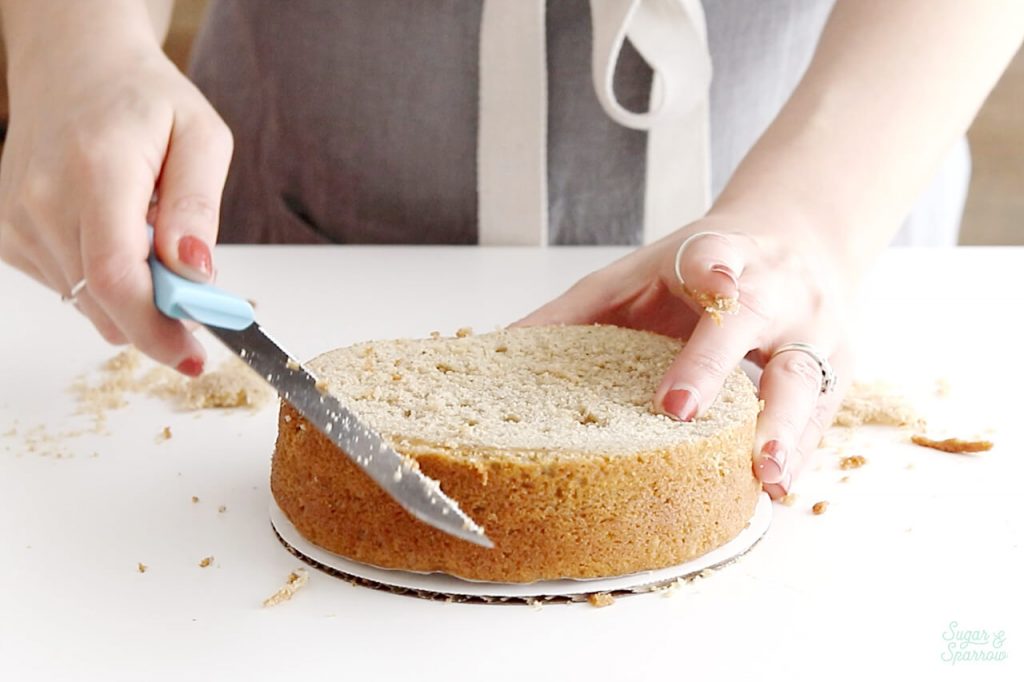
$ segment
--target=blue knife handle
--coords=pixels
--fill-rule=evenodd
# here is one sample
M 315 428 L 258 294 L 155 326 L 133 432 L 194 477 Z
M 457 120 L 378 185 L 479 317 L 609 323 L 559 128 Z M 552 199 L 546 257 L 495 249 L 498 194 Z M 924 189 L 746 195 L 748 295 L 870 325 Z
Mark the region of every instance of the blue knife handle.
M 229 293 L 212 285 L 193 282 L 170 271 L 156 258 L 155 249 L 151 247 L 149 259 L 156 307 L 165 315 L 174 319 L 193 320 L 202 324 L 233 330 L 240 330 L 248 327 L 254 322 L 254 311 L 252 305 L 245 299 Z M 150 240 L 152 246 L 152 228 L 150 228 Z

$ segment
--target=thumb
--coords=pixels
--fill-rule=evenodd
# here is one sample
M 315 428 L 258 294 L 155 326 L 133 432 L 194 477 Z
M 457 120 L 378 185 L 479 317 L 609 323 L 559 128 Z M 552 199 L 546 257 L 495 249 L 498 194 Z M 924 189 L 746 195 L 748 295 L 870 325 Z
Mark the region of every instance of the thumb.
M 212 247 L 216 243 L 221 198 L 232 153 L 232 137 L 228 127 L 212 112 L 207 115 L 175 120 L 157 191 L 158 199 L 154 224 L 154 241 L 156 252 L 162 263 L 175 272 L 192 280 L 205 282 L 213 279 Z

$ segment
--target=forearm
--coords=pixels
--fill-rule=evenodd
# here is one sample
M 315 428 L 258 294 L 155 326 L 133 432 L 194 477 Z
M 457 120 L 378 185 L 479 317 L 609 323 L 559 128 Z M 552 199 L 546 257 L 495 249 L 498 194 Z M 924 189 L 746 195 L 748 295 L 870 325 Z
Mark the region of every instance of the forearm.
M 745 159 L 711 211 L 712 216 L 759 220 L 816 231 L 826 248 L 833 249 L 847 267 L 858 273 L 888 242 L 955 140 L 962 136 L 1024 37 L 1024 3 L 1017 0 L 839 0 L 828 22 L 811 65 L 786 106 Z
M 154 46 L 158 48 L 166 35 L 174 0 L 41 0 L 0 0 L 4 37 L 12 76 L 48 56 L 58 53 L 70 60 L 97 58 L 116 48 L 124 47 L 145 49 Z

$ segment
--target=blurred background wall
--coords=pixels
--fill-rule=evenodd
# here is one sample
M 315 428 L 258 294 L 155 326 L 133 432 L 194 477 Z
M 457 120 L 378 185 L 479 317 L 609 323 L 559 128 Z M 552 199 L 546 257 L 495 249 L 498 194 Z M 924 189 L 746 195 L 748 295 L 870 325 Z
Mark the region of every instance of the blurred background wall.
M 961 233 L 961 244 L 981 244 L 1024 245 L 1024 50 L 1017 56 L 986 103 L 969 132 L 973 158 L 973 176 Z M 165 48 L 173 60 L 184 69 L 192 40 L 201 21 L 207 0 L 177 0 L 175 12 Z M 7 102 L 5 79 L 0 78 L 0 121 L 6 128 Z M 2 72 L 6 74 L 6 66 L 1 62 Z

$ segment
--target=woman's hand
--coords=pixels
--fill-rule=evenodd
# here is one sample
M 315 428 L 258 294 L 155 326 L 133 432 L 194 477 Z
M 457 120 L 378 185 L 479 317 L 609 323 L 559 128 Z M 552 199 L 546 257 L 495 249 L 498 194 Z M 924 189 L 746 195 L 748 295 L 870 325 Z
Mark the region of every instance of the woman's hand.
M 164 55 L 152 35 L 141 37 L 103 36 L 98 30 L 76 44 L 26 42 L 27 47 L 12 55 L 10 72 L 11 120 L 0 168 L 0 257 L 63 296 L 84 278 L 85 284 L 75 305 L 111 344 L 131 342 L 153 358 L 192 376 L 201 373 L 205 357 L 202 347 L 183 323 L 164 317 L 154 306 L 148 257 L 147 219 L 155 226 L 155 252 L 170 269 L 197 282 L 213 279 L 212 246 L 216 240 L 220 199 L 232 151 L 231 132 L 204 98 Z
M 606 323 L 652 331 L 689 340 L 664 377 L 654 397 L 655 404 L 672 418 L 688 421 L 705 413 L 720 391 L 727 375 L 746 357 L 763 368 L 758 392 L 766 404 L 758 420 L 753 470 L 773 497 L 785 495 L 836 414 L 851 367 L 842 327 L 854 282 L 841 263 L 811 230 L 754 228 L 736 219 L 718 216 L 705 218 L 582 279 L 567 292 L 517 323 L 521 325 Z M 817 362 L 805 352 L 785 352 L 772 357 L 773 351 L 790 342 L 810 343 L 828 357 L 840 380 L 837 390 L 821 395 L 822 372 Z M 721 302 L 736 301 L 735 311 L 710 314 L 703 309 L 716 298 Z M 675 273 L 676 252 L 685 239 L 701 232 L 685 246 L 678 264 L 685 288 Z

